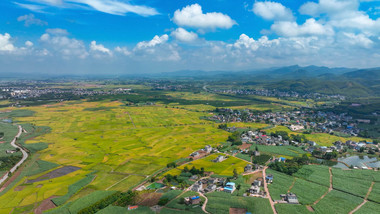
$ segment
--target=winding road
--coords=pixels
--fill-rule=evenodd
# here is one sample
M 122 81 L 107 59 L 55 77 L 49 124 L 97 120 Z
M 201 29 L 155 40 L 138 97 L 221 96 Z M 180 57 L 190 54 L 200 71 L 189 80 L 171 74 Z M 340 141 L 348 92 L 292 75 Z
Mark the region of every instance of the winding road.
M 23 155 L 22 159 L 12 168 L 11 167 L 10 171 L 3 176 L 0 180 L 0 185 L 6 180 L 7 180 L 9 176 L 9 172 L 11 173 L 14 173 L 17 169 L 28 157 L 28 155 L 26 151 L 22 148 L 17 145 L 16 146 L 16 141 L 21 135 L 23 131 L 22 127 L 20 125 L 18 126 L 19 130 L 18 133 L 14 138 L 11 143 L 12 146 L 17 149 L 18 148 L 19 148 Z

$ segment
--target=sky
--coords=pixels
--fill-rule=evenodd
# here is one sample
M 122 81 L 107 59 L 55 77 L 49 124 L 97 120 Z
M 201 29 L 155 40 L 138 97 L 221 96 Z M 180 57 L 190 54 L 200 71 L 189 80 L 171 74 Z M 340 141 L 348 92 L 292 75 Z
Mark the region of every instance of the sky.
M 262 68 L 286 66 L 298 64 L 302 66 L 315 65 L 320 66 L 361 68 L 380 67 L 380 0 L 316 0 L 312 1 L 294 0 L 260 1 L 256 0 L 187 0 L 54 0 L 1 0 L 0 5 L 0 73 L 76 74 L 131 74 L 169 72 L 180 70 L 221 70 L 228 71 L 253 70 Z

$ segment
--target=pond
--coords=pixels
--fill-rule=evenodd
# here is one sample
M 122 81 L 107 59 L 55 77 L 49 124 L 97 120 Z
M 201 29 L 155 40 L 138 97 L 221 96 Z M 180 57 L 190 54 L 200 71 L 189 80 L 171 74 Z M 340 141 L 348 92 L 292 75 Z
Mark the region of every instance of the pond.
M 380 166 L 380 161 L 378 161 L 376 157 L 360 156 L 358 156 L 354 155 L 356 156 L 351 156 L 338 158 L 339 163 L 338 163 L 333 167 L 336 167 L 345 169 L 349 168 L 344 164 L 346 164 L 349 166 L 353 165 L 352 166 L 360 168 L 364 167 L 379 168 Z

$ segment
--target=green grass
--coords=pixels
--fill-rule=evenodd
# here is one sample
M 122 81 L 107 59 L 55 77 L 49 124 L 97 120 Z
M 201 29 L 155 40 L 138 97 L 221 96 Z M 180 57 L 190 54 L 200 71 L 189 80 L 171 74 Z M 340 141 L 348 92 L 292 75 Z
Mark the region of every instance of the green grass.
M 327 166 L 319 165 L 304 165 L 298 172 L 293 175 L 300 178 L 301 178 L 329 187 L 330 185 L 330 178 L 329 169 Z
M 306 208 L 307 207 L 302 205 L 286 204 L 275 204 L 275 208 L 278 213 L 279 214 L 299 214 L 312 213 Z
M 380 209 L 380 204 L 372 202 L 368 202 L 364 204 L 359 210 L 354 213 L 355 214 L 378 214 Z
M 214 192 L 207 195 L 208 199 L 208 203 L 206 207 L 206 210 L 211 213 L 224 214 L 229 214 L 229 207 L 238 208 L 245 208 L 249 212 L 254 213 L 267 214 L 273 213 L 269 203 L 269 199 L 249 197 L 233 196 L 227 193 L 223 192 Z
M 320 213 L 323 214 L 327 213 L 331 213 L 332 211 L 337 214 L 347 214 L 361 203 L 363 202 L 363 199 L 349 194 L 334 190 L 331 191 L 331 192 L 327 194 L 324 198 L 315 205 L 313 207 L 316 213 Z
M 318 199 L 325 193 L 328 191 L 328 187 L 327 187 L 317 184 L 301 179 L 297 179 L 294 185 L 290 191 L 291 192 L 296 194 L 300 203 L 304 205 L 308 205 L 312 204 Z
M 279 200 L 281 199 L 280 194 L 286 194 L 291 186 L 294 180 L 294 177 L 272 170 L 268 169 L 266 171 L 267 176 L 268 174 L 272 174 L 273 176 L 273 183 L 268 185 L 268 188 L 271 196 L 273 200 Z
M 53 199 L 51 200 L 58 206 L 59 206 L 63 204 L 72 196 L 81 189 L 87 185 L 94 179 L 95 175 L 92 174 L 94 173 L 91 173 L 84 178 L 73 184 L 68 187 L 68 191 L 67 194 L 64 195 Z

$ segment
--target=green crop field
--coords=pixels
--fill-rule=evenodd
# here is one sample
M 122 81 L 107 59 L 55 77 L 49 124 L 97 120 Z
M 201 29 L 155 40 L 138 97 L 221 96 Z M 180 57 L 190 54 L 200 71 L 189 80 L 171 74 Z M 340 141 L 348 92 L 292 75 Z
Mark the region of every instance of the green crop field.
M 261 145 L 257 145 L 259 151 L 267 154 L 271 154 L 276 156 L 291 157 L 296 157 L 303 156 L 301 155 L 307 153 L 300 148 L 301 147 L 289 146 L 271 146 Z M 256 145 L 253 145 L 251 149 L 255 149 Z
M 379 182 L 375 182 L 377 183 L 374 183 L 374 185 L 370 194 L 368 198 L 369 199 L 377 202 L 380 203 L 380 184 Z
M 271 196 L 273 200 L 279 200 L 281 199 L 280 194 L 286 194 L 294 181 L 295 178 L 291 176 L 285 174 L 269 169 L 267 169 L 266 172 L 267 176 L 268 174 L 272 174 L 273 176 L 273 183 L 268 185 L 268 188 Z
M 296 181 L 290 191 L 291 192 L 296 194 L 300 203 L 304 205 L 308 205 L 312 204 L 324 194 L 328 191 L 328 187 L 327 187 L 317 184 L 301 179 L 296 179 Z
M 285 204 L 275 204 L 275 208 L 278 213 L 281 214 L 299 214 L 312 213 L 306 208 L 307 207 L 303 205 Z
M 377 174 L 379 173 L 374 171 L 352 170 L 343 170 L 335 168 L 334 167 L 332 171 L 333 175 L 333 185 L 334 189 L 336 189 L 351 193 L 358 196 L 365 197 L 372 182 L 375 178 L 377 179 L 378 178 Z M 365 173 L 371 173 L 366 176 L 362 175 Z M 361 173 L 359 172 L 363 172 L 363 174 Z
M 332 211 L 337 214 L 346 214 L 353 210 L 356 207 L 361 203 L 363 202 L 363 199 L 349 194 L 334 190 L 331 191 L 331 192 L 327 194 L 324 198 L 315 205 L 313 207 L 316 213 L 324 214 L 327 213 L 331 213 L 331 210 Z
M 360 209 L 355 212 L 355 214 L 375 214 L 379 213 L 380 208 L 380 204 L 371 202 L 368 202 L 364 204 Z
M 304 165 L 298 172 L 293 175 L 300 178 L 301 178 L 329 187 L 330 185 L 330 178 L 329 169 L 327 166 L 319 165 Z
M 268 200 L 263 198 L 245 197 L 231 196 L 230 194 L 223 192 L 214 192 L 207 195 L 209 201 L 207 205 L 206 210 L 211 213 L 224 214 L 229 214 L 229 207 L 238 208 L 243 208 L 248 210 L 246 211 L 253 213 L 268 214 L 273 213 Z

